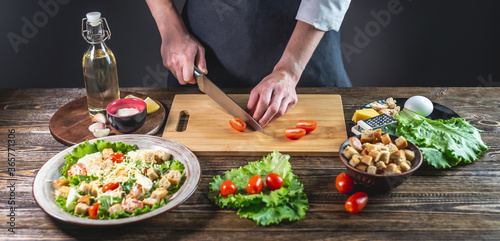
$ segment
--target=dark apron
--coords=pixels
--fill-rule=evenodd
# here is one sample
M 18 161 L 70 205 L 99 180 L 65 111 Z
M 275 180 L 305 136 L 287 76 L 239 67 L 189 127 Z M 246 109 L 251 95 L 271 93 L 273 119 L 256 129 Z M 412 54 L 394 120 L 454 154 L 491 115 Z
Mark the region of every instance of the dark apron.
M 254 87 L 266 76 L 270 74 L 282 55 L 297 22 L 295 18 L 300 4 L 300 0 L 279 1 L 275 0 L 187 0 L 182 16 L 187 28 L 201 43 L 205 47 L 207 65 L 209 73 L 208 77 L 219 86 L 227 88 L 240 87 Z M 298 84 L 301 87 L 350 87 L 351 83 L 344 69 L 340 46 L 340 33 L 335 31 L 327 31 L 305 69 Z M 180 86 L 174 77 L 170 75 L 168 86 Z

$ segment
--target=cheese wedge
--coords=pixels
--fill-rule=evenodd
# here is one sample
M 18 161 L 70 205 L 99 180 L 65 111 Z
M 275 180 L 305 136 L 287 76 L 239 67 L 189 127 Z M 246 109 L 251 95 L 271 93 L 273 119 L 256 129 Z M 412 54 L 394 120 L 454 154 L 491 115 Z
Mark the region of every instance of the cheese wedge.
M 360 120 L 365 120 L 379 115 L 379 113 L 373 109 L 371 108 L 366 108 L 368 109 L 364 109 L 356 110 L 352 118 L 352 121 L 356 123 Z

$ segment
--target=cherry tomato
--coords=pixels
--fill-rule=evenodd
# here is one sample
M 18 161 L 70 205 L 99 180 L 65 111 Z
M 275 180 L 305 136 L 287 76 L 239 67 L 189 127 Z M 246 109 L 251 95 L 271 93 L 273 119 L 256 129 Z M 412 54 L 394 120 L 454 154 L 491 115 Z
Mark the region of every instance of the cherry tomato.
M 134 212 L 137 208 L 141 209 L 144 207 L 142 202 L 134 198 L 125 198 L 127 199 L 123 199 L 121 204 L 123 209 L 128 212 Z
M 98 203 L 94 203 L 96 204 L 91 205 L 88 210 L 89 217 L 93 219 L 97 219 L 98 217 L 98 212 L 100 204 Z
M 284 185 L 284 181 L 281 176 L 275 173 L 269 173 L 266 177 L 266 183 L 267 187 L 271 190 L 275 190 L 279 189 Z
M 257 175 L 253 175 L 249 180 L 247 184 L 247 192 L 250 194 L 256 194 L 260 192 L 262 190 L 263 186 L 263 181 L 261 177 Z
M 296 124 L 296 128 L 301 128 L 305 129 L 307 133 L 311 132 L 315 130 L 317 126 L 317 123 L 313 121 L 309 121 L 301 120 Z
M 82 175 L 87 175 L 87 172 L 84 166 L 80 163 L 76 163 L 72 165 L 67 172 L 67 176 L 69 177 L 75 174 Z
M 340 173 L 336 178 L 336 182 L 335 182 L 337 190 L 342 193 L 346 194 L 351 192 L 352 191 L 354 186 L 354 182 L 352 178 L 346 173 Z
M 105 192 L 110 190 L 114 190 L 118 188 L 119 187 L 119 183 L 117 182 L 112 182 L 108 183 L 104 185 L 103 184 L 102 191 Z
M 368 197 L 366 193 L 362 192 L 356 192 L 348 198 L 345 204 L 346 211 L 347 211 L 353 214 L 357 213 L 364 208 L 368 200 Z
M 124 154 L 120 153 L 114 153 L 110 154 L 107 158 L 108 159 L 115 163 L 120 163 L 125 159 Z
M 220 191 L 223 196 L 228 197 L 230 195 L 235 194 L 237 189 L 235 185 L 232 181 L 228 180 L 227 180 L 223 182 L 220 187 Z
M 306 134 L 306 130 L 301 128 L 286 128 L 285 132 L 285 136 L 288 138 L 293 140 L 298 139 L 305 135 Z
M 234 129 L 241 132 L 242 131 L 246 128 L 246 124 L 242 119 L 238 118 L 235 118 L 231 120 L 230 119 L 229 123 L 233 129 Z

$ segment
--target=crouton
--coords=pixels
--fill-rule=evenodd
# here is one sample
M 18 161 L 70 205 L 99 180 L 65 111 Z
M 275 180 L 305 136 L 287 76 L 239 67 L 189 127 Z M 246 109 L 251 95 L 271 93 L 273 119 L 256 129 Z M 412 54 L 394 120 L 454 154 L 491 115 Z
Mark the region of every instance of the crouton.
M 360 141 L 363 143 L 367 142 L 372 143 L 373 141 L 373 131 L 369 130 L 363 130 L 362 132 Z
M 163 150 L 157 150 L 155 154 L 155 157 L 156 163 L 162 163 L 169 160 L 171 156 L 172 155 Z
M 53 187 L 56 189 L 58 189 L 63 186 L 67 186 L 69 185 L 69 181 L 63 178 L 61 178 L 59 179 L 53 183 Z
M 74 213 L 77 214 L 86 214 L 88 210 L 89 206 L 90 205 L 86 205 L 88 204 L 81 202 L 83 203 L 78 203 L 75 208 Z
M 167 177 L 168 180 L 171 184 L 176 185 L 180 183 L 182 175 L 181 174 L 178 170 L 172 170 L 168 172 Z
M 405 151 L 400 150 L 399 151 L 393 152 L 390 157 L 391 161 L 397 165 L 398 165 L 403 162 L 406 161 L 406 156 L 404 152 Z
M 397 146 L 395 144 L 391 143 L 387 145 L 386 145 L 391 153 L 399 150 Z
M 86 194 L 90 194 L 91 192 L 91 185 L 87 183 L 84 181 L 83 180 L 77 190 L 78 192 Z
M 77 203 L 84 203 L 88 205 L 90 204 L 90 196 L 86 195 L 81 197 L 77 200 Z
M 101 190 L 100 186 L 100 182 L 98 181 L 93 181 L 90 183 L 89 184 L 91 188 L 90 191 L 90 195 L 94 197 L 97 197 L 99 193 L 100 189 Z
M 358 138 L 353 136 L 354 137 L 350 137 L 349 140 L 350 146 L 354 148 L 357 152 L 361 152 L 363 150 L 361 142 Z
M 389 165 L 390 159 L 390 152 L 386 151 L 381 151 L 381 156 L 380 154 L 379 162 L 382 162 L 387 165 L 388 163 Z
M 376 174 L 377 170 L 377 167 L 373 166 L 368 166 L 367 171 L 365 171 L 369 174 Z
M 142 151 L 141 160 L 142 160 L 147 163 L 150 164 L 155 162 L 155 154 L 153 152 L 149 151 L 144 151 L 143 153 Z
M 388 147 L 384 145 L 385 146 L 380 146 L 379 151 L 389 151 L 389 148 Z
M 390 134 L 384 134 L 381 138 L 381 140 L 384 145 L 388 145 L 388 144 L 392 143 L 391 139 L 389 135 Z
M 114 165 L 113 161 L 112 161 L 108 159 L 104 160 L 106 161 L 101 162 L 100 168 L 102 169 L 100 170 L 108 170 L 112 169 L 112 168 Z
M 150 197 L 153 198 L 157 199 L 159 201 L 164 198 L 165 198 L 168 193 L 168 191 L 164 188 L 158 188 L 154 191 L 153 191 Z
M 373 162 L 377 163 L 375 162 L 379 162 L 381 154 L 381 152 L 376 150 L 374 150 L 370 152 L 369 153 L 368 155 L 372 157 L 373 161 Z
M 397 165 L 393 163 L 390 163 L 387 167 L 385 171 L 384 172 L 385 175 L 388 175 L 401 174 L 401 171 Z
M 385 163 L 381 161 L 380 161 L 376 163 L 377 170 L 380 171 L 384 171 L 387 167 Z
M 371 166 L 372 164 L 372 160 L 374 159 L 370 156 L 366 155 L 367 156 L 363 156 L 363 159 L 362 157 L 361 162 L 367 165 L 367 166 Z
M 410 161 L 412 161 L 415 157 L 415 153 L 413 151 L 406 149 L 404 150 L 406 157 L 406 159 Z
M 153 168 L 148 168 L 146 173 L 150 180 L 151 179 L 153 181 L 157 179 L 158 179 L 159 176 L 158 175 L 157 171 Z
M 398 137 L 395 141 L 395 145 L 396 143 L 397 148 L 402 149 L 406 148 L 408 145 L 407 140 L 402 136 Z
M 166 176 L 162 176 L 161 180 L 159 182 L 159 186 L 164 188 L 167 189 L 169 188 L 171 184 Z
M 403 172 L 405 172 L 411 169 L 411 166 L 407 164 L 409 163 L 405 161 L 406 162 L 401 162 L 399 165 L 400 170 Z
M 354 167 L 356 167 L 361 161 L 360 157 L 359 159 L 358 156 L 356 156 L 352 158 L 349 162 L 350 165 Z
M 363 163 L 359 163 L 355 168 L 361 171 L 365 172 L 367 169 L 368 167 L 369 166 Z
M 106 159 L 110 154 L 114 153 L 112 148 L 106 148 L 102 150 L 102 155 L 103 159 Z
M 366 149 L 366 148 L 360 153 L 362 157 L 363 156 L 370 154 L 369 153 L 368 149 Z
M 381 142 L 382 134 L 382 133 L 381 129 L 376 129 L 378 130 L 373 131 L 373 143 L 377 143 Z
M 378 150 L 380 147 L 376 145 L 372 144 L 368 144 L 366 145 L 364 150 L 368 151 L 366 152 L 368 153 L 375 150 Z
M 146 205 L 151 207 L 155 205 L 153 204 L 160 202 L 157 199 L 149 197 L 150 198 L 147 198 L 142 201 L 143 205 Z
M 359 154 L 354 148 L 348 145 L 348 147 L 347 145 L 345 149 L 344 148 L 343 154 L 346 158 L 351 159 L 353 155 L 358 154 Z
M 120 204 L 115 204 L 111 206 L 107 211 L 110 215 L 117 214 L 115 213 L 119 212 L 123 210 L 122 208 L 122 205 Z
M 71 188 L 68 186 L 63 186 L 59 187 L 56 191 L 56 195 L 59 196 L 64 197 L 62 198 L 67 198 L 70 190 Z

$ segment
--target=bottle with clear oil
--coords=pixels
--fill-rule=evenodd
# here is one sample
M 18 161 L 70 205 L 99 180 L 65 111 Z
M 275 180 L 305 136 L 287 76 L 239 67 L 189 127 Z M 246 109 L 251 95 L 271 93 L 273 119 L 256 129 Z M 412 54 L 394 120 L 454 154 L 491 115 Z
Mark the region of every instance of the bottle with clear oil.
M 90 12 L 82 20 L 82 36 L 90 45 L 84 55 L 82 63 L 85 86 L 87 95 L 87 99 L 89 114 L 93 116 L 98 113 L 106 114 L 106 108 L 109 103 L 120 98 L 120 93 L 118 81 L 116 60 L 112 51 L 106 46 L 105 41 L 111 37 L 111 32 L 105 18 L 101 18 L 100 12 Z M 105 30 L 103 23 L 107 26 Z

